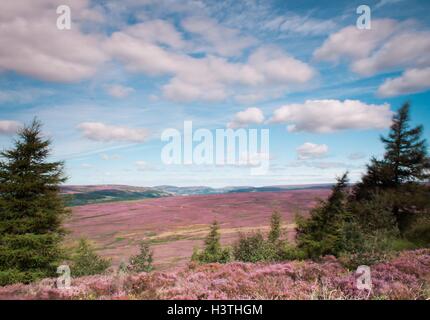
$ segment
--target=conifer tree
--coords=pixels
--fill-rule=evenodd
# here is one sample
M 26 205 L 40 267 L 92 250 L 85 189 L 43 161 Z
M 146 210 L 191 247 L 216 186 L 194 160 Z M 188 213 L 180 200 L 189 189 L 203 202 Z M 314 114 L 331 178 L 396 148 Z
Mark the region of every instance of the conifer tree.
M 271 227 L 269 232 L 268 239 L 271 243 L 275 243 L 276 242 L 280 239 L 281 233 L 281 216 L 278 211 L 277 213 L 276 211 L 272 214 L 271 219 Z
M 218 222 L 215 221 L 211 224 L 210 231 L 205 240 L 205 247 L 203 251 L 195 250 L 190 260 L 202 263 L 210 263 L 214 262 L 225 263 L 230 260 L 230 250 L 227 248 L 222 248 L 220 241 L 219 226 Z
M 423 203 L 420 199 L 422 193 L 429 194 L 428 188 L 421 183 L 428 181 L 429 177 L 430 163 L 427 151 L 426 140 L 422 138 L 423 132 L 423 126 L 410 127 L 410 105 L 406 102 L 393 117 L 391 128 L 387 137 L 380 137 L 385 146 L 385 152 L 384 157 L 381 161 L 373 158 L 367 168 L 367 172 L 360 183 L 355 187 L 354 194 L 354 200 L 368 200 L 372 199 L 373 195 L 381 191 L 391 195 L 393 202 L 392 212 L 397 222 L 398 227 L 402 230 L 412 221 L 416 213 L 429 206 L 428 201 Z
M 403 185 L 410 183 L 414 183 L 426 181 L 429 177 L 430 163 L 427 152 L 426 140 L 422 138 L 423 130 L 423 126 L 410 127 L 410 105 L 406 102 L 393 117 L 391 128 L 387 137 L 380 137 L 385 146 L 385 152 L 383 160 L 372 158 L 370 165 L 367 166 L 367 172 L 355 189 L 355 194 L 357 199 L 363 199 L 375 192 L 375 189 L 397 189 Z
M 346 202 L 347 199 L 346 190 L 348 186 L 348 178 L 346 172 L 342 177 L 338 178 L 337 183 L 332 189 L 330 197 L 319 206 L 311 211 L 311 217 L 308 219 L 299 219 L 297 230 L 297 247 L 304 251 L 307 256 L 311 258 L 316 258 L 328 254 L 336 255 L 343 250 L 344 240 L 343 229 L 345 222 L 349 215 Z
M 48 162 L 51 141 L 44 138 L 41 131 L 41 123 L 34 119 L 32 124 L 21 129 L 18 133 L 18 138 L 11 149 L 1 152 L 0 157 L 0 284 L 15 282 L 29 282 L 41 277 L 54 275 L 58 263 L 62 255 L 59 244 L 64 234 L 61 224 L 63 218 L 67 212 L 59 192 L 59 187 L 66 179 L 63 173 L 63 162 Z

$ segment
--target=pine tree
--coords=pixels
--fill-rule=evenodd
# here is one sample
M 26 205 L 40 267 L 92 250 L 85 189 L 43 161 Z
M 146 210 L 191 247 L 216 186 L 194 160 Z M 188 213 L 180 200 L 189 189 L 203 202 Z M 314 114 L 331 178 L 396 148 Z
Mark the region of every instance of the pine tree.
M 349 216 L 346 200 L 347 200 L 346 190 L 348 186 L 348 181 L 347 172 L 343 176 L 337 179 L 337 184 L 332 188 L 332 192 L 329 198 L 320 205 L 311 211 L 311 217 L 308 219 L 299 219 L 297 230 L 297 246 L 306 253 L 307 257 L 314 258 L 328 254 L 336 255 L 343 250 L 344 242 L 343 228 L 346 220 Z
M 271 217 L 271 226 L 270 231 L 268 236 L 268 240 L 273 243 L 277 242 L 280 238 L 281 234 L 281 215 L 278 213 L 280 212 L 274 212 Z
M 203 251 L 195 250 L 190 260 L 202 263 L 210 263 L 214 262 L 225 263 L 230 260 L 230 250 L 227 248 L 222 248 L 220 241 L 219 226 L 218 222 L 215 221 L 211 224 L 210 231 L 205 240 L 205 247 Z
M 381 161 L 373 158 L 361 182 L 356 185 L 354 192 L 354 199 L 359 201 L 372 199 L 373 195 L 381 191 L 390 193 L 395 200 L 393 204 L 392 212 L 396 219 L 398 227 L 403 230 L 418 210 L 417 201 L 419 200 L 416 196 L 424 191 L 428 193 L 428 188 L 421 184 L 429 179 L 430 162 L 427 152 L 426 140 L 422 138 L 423 132 L 423 126 L 410 127 L 410 105 L 406 102 L 394 116 L 388 137 L 380 137 L 385 146 L 385 152 L 384 157 Z
M 41 277 L 54 275 L 58 263 L 62 256 L 59 244 L 64 234 L 61 224 L 63 218 L 67 212 L 59 192 L 59 185 L 65 181 L 62 162 L 47 162 L 50 154 L 50 140 L 44 139 L 41 132 L 41 123 L 35 119 L 32 124 L 21 129 L 18 133 L 18 138 L 11 149 L 1 152 L 0 171 L 0 284 L 15 282 L 29 282 Z
M 397 189 L 405 184 L 421 182 L 426 181 L 429 177 L 430 163 L 427 152 L 426 140 L 422 138 L 423 130 L 423 126 L 410 127 L 410 105 L 406 102 L 394 116 L 390 131 L 387 137 L 380 137 L 385 146 L 385 152 L 383 161 L 372 158 L 370 165 L 367 166 L 367 173 L 355 189 L 355 194 L 357 199 L 362 199 L 367 197 L 378 189 Z
M 76 248 L 75 253 L 72 258 L 73 258 L 71 269 L 72 276 L 78 277 L 82 276 L 100 274 L 106 271 L 111 265 L 111 261 L 99 256 L 95 251 L 95 250 L 87 240 L 82 238 L 79 241 L 78 247 Z

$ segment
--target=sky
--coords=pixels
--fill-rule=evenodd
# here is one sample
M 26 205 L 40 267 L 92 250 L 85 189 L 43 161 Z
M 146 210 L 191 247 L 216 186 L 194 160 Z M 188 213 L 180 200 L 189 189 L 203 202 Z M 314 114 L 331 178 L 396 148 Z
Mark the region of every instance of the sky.
M 411 123 L 425 126 L 424 138 L 430 139 L 430 22 L 428 18 L 430 2 L 425 0 L 329 1 L 255 1 L 147 0 L 101 1 L 79 0 L 0 1 L 0 149 L 11 147 L 16 131 L 36 116 L 43 124 L 43 134 L 53 140 L 51 160 L 64 160 L 68 184 L 124 184 L 140 186 L 172 185 L 183 186 L 255 186 L 330 183 L 343 172 L 349 171 L 352 182 L 360 179 L 371 156 L 382 157 L 384 150 L 379 137 L 387 133 L 393 113 L 407 100 L 412 104 Z M 193 129 L 206 129 L 215 134 L 217 129 L 270 131 L 270 147 L 267 152 L 246 153 L 244 157 L 269 160 L 270 166 L 265 174 L 255 175 L 250 169 L 255 165 L 245 161 L 234 164 L 166 164 L 160 156 L 167 143 L 160 138 L 169 127 L 184 132 L 184 121 L 192 121 Z M 358 8 L 363 3 L 370 8 L 370 29 L 357 28 Z M 56 9 L 62 5 L 70 7 L 71 29 L 63 28 L 67 14 Z

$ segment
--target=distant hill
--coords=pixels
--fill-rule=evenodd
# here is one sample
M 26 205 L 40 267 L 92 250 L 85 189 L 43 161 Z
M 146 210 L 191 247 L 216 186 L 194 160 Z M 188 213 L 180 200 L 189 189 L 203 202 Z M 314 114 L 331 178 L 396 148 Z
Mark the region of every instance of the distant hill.
M 66 200 L 67 206 L 78 206 L 90 204 L 123 201 L 138 200 L 171 196 L 203 195 L 216 194 L 239 193 L 262 192 L 277 192 L 291 190 L 322 189 L 330 188 L 332 184 L 320 184 L 316 185 L 296 185 L 274 186 L 255 187 L 249 186 L 242 186 L 218 188 L 213 188 L 205 186 L 201 186 L 181 187 L 165 185 L 153 187 L 141 187 L 122 185 L 76 185 L 64 186 L 60 189 Z
M 63 186 L 61 190 L 66 200 L 66 206 L 77 206 L 100 203 L 137 200 L 152 198 L 157 198 L 169 196 L 173 194 L 153 188 L 143 187 L 139 187 L 119 185 L 97 185 L 93 186 Z

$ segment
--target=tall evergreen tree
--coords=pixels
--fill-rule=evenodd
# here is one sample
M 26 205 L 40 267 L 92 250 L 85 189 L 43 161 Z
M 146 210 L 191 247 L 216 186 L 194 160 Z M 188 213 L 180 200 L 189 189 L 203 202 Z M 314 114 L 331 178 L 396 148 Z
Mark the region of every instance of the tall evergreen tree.
M 427 151 L 426 140 L 422 138 L 423 132 L 423 126 L 410 127 L 410 105 L 406 102 L 393 117 L 391 128 L 387 137 L 380 137 L 385 146 L 385 152 L 384 157 L 381 161 L 373 158 L 367 168 L 367 172 L 360 183 L 355 187 L 354 194 L 355 200 L 369 200 L 380 191 L 389 193 L 394 200 L 392 210 L 393 214 L 396 219 L 398 227 L 402 230 L 406 227 L 417 212 L 420 211 L 429 204 L 418 199 L 422 193 L 429 193 L 428 187 L 421 184 L 429 179 L 430 162 Z
M 337 179 L 337 183 L 332 189 L 330 197 L 319 206 L 311 211 L 311 217 L 308 219 L 299 219 L 297 229 L 297 246 L 306 253 L 309 258 L 316 258 L 323 255 L 330 254 L 336 255 L 343 250 L 344 238 L 342 233 L 345 222 L 349 215 L 346 201 L 347 199 L 346 190 L 348 186 L 348 180 L 347 173 Z
M 15 282 L 27 282 L 53 274 L 62 255 L 59 244 L 65 232 L 61 227 L 62 219 L 67 212 L 59 192 L 59 185 L 65 181 L 62 162 L 47 162 L 50 154 L 50 140 L 44 138 L 41 132 L 41 123 L 35 119 L 32 124 L 21 129 L 18 133 L 18 138 L 11 149 L 1 152 L 0 171 L 0 284 Z
M 394 116 L 390 131 L 387 137 L 380 137 L 385 146 L 385 152 L 383 160 L 372 159 L 370 165 L 368 165 L 366 174 L 356 188 L 355 193 L 358 199 L 367 197 L 377 189 L 395 189 L 405 184 L 411 183 L 422 182 L 429 178 L 430 163 L 427 152 L 426 140 L 422 138 L 423 130 L 423 126 L 410 127 L 410 105 L 406 102 Z

